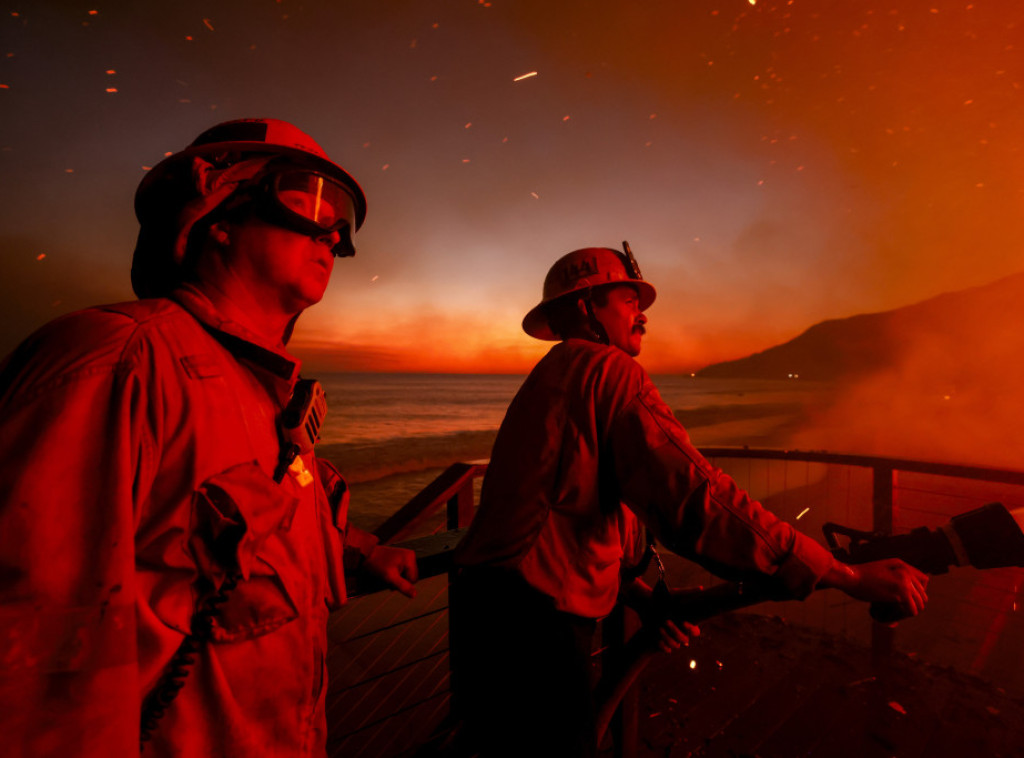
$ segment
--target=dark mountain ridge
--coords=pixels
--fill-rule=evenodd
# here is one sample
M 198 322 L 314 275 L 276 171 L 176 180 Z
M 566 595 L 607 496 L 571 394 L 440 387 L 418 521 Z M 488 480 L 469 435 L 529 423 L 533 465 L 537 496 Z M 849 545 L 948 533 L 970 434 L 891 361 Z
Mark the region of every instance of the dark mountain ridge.
M 1020 361 L 1024 354 L 1024 271 L 987 284 L 941 295 L 898 309 L 819 322 L 788 342 L 740 359 L 708 365 L 696 374 L 701 377 L 779 379 L 795 376 L 806 380 L 844 381 L 899 368 L 912 358 L 939 381 L 956 383 L 965 375 L 1002 370 L 1001 362 L 1007 365 Z

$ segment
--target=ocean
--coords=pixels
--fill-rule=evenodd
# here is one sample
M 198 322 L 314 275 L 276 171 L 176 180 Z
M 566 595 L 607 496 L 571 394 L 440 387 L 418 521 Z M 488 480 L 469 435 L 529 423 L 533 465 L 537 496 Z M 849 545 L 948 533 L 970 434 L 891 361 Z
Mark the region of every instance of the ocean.
M 375 374 L 321 374 L 329 405 L 317 453 L 337 465 L 351 485 L 350 519 L 362 528 L 373 529 L 453 462 L 487 459 L 503 415 L 524 377 L 507 375 Z M 796 380 L 775 381 L 703 379 L 687 375 L 653 376 L 664 400 L 676 413 L 698 445 L 782 446 L 808 412 L 830 394 L 830 387 Z

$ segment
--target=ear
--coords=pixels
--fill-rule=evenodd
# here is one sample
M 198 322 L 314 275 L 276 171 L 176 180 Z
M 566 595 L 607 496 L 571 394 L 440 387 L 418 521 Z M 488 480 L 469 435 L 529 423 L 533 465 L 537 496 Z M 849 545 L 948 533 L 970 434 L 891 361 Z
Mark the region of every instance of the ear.
M 583 316 L 585 320 L 589 318 L 587 307 L 587 301 L 583 298 L 579 298 L 576 302 L 576 306 L 579 313 Z
M 217 247 L 227 247 L 230 242 L 230 226 L 225 222 L 219 221 L 212 224 L 209 228 L 209 238 Z

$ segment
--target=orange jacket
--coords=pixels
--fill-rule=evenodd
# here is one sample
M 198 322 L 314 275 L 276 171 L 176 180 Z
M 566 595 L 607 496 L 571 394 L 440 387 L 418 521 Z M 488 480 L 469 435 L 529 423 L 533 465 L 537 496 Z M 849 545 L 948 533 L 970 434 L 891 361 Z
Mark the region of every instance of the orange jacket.
M 0 368 L 0 727 L 5 751 L 12 755 L 128 756 L 138 752 L 140 699 L 151 690 L 190 627 L 200 597 L 238 567 L 244 575 L 212 627 L 212 641 L 203 644 L 180 693 L 156 729 L 145 755 L 232 756 L 322 756 L 326 738 L 324 704 L 327 613 L 346 599 L 342 553 L 356 563 L 372 549 L 374 538 L 346 527 L 348 491 L 337 470 L 309 454 L 278 483 L 271 479 L 280 452 L 275 423 L 298 375 L 298 363 L 287 354 L 268 348 L 228 314 L 218 313 L 200 290 L 185 288 L 173 297 L 97 307 L 57 319 L 29 338 Z
M 621 567 L 635 562 L 643 522 L 671 550 L 727 577 L 774 575 L 781 596 L 801 597 L 809 593 L 833 562 L 827 550 L 754 502 L 730 478 L 709 464 L 691 444 L 686 432 L 662 400 L 644 369 L 622 350 L 574 338 L 554 346 L 529 375 L 510 406 L 497 437 L 482 488 L 480 506 L 455 556 L 458 564 L 504 566 L 518 571 L 533 587 L 553 598 L 557 609 L 594 619 L 610 613 L 618 595 Z

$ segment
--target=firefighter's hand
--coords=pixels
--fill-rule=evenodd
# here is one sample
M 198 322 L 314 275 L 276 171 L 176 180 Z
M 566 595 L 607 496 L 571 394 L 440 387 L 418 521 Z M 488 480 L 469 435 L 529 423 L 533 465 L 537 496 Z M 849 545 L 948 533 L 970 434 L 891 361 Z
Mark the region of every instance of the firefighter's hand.
M 672 620 L 664 620 L 658 630 L 657 644 L 661 651 L 670 654 L 681 647 L 688 646 L 691 638 L 699 636 L 701 632 L 697 626 L 688 622 L 683 623 L 684 630 L 681 630 Z
M 418 570 L 415 557 L 415 553 L 411 550 L 377 544 L 363 564 L 363 569 L 377 576 L 403 594 L 411 598 L 416 596 L 414 584 L 418 579 Z
M 823 586 L 837 587 L 855 599 L 876 603 L 897 604 L 906 616 L 916 616 L 927 604 L 926 588 L 930 577 L 900 559 L 892 558 L 855 565 L 850 565 L 835 561 L 832 569 L 823 579 Z
M 690 638 L 700 636 L 700 629 L 695 625 L 684 621 L 682 630 L 675 622 L 664 617 L 664 608 L 660 607 L 659 600 L 655 598 L 655 591 L 641 579 L 637 578 L 621 587 L 621 598 L 625 603 L 639 614 L 644 625 L 645 631 L 663 652 L 670 653 L 689 644 Z M 677 593 L 669 591 L 670 596 Z

